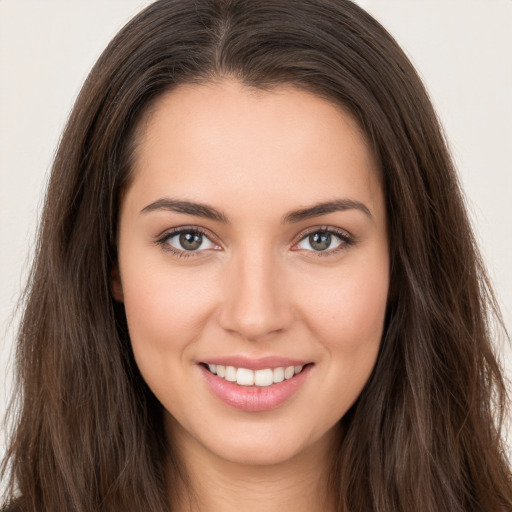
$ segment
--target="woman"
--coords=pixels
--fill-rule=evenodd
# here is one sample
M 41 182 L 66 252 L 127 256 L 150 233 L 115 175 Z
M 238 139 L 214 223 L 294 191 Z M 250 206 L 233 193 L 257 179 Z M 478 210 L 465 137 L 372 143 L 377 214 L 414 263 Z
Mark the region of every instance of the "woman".
M 427 95 L 411 64 L 385 30 L 362 10 L 348 1 L 165 1 L 153 3 L 118 34 L 95 65 L 79 96 L 55 158 L 18 346 L 18 362 L 22 387 L 20 417 L 7 457 L 13 469 L 11 497 L 14 510 L 153 510 L 332 510 L 354 511 L 509 510 L 512 504 L 511 478 L 499 429 L 507 407 L 504 382 L 490 344 L 489 316 L 500 319 L 473 239 L 454 171 Z

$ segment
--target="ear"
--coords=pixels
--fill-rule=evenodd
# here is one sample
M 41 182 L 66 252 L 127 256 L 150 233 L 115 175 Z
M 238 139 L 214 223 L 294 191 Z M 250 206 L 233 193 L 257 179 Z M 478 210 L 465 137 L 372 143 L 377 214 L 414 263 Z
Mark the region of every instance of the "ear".
M 124 302 L 124 296 L 123 291 L 120 274 L 118 266 L 117 265 L 112 268 L 111 273 L 111 292 L 113 297 L 116 301 L 121 303 Z

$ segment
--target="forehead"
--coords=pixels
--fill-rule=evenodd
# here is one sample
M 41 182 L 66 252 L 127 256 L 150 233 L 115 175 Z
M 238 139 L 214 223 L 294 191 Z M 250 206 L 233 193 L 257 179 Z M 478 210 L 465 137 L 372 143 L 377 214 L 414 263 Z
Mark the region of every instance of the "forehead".
M 249 88 L 233 80 L 214 83 L 181 86 L 161 96 L 152 106 L 139 126 L 138 142 L 135 153 L 132 187 L 137 187 L 147 200 L 163 194 L 195 196 L 202 201 L 217 203 L 235 197 L 244 197 L 246 205 L 277 201 L 285 208 L 344 195 L 356 195 L 360 201 L 373 202 L 382 191 L 378 169 L 365 137 L 356 121 L 340 107 L 309 92 L 291 87 L 278 87 L 265 91 Z

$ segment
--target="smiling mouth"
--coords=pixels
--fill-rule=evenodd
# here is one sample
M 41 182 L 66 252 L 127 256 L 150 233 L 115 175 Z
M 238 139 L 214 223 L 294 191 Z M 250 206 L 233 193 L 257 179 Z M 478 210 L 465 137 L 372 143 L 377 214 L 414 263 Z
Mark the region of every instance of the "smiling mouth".
M 290 379 L 304 370 L 309 364 L 304 365 L 281 367 L 253 370 L 241 367 L 227 366 L 216 364 L 203 364 L 204 367 L 211 373 L 229 382 L 235 383 L 241 386 L 246 386 L 267 387 Z

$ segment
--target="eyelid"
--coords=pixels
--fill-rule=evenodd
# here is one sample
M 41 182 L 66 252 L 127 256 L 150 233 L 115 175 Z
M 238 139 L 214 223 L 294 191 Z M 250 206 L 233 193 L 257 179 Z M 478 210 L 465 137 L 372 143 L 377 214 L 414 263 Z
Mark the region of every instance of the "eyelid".
M 350 233 L 343 229 L 332 226 L 321 225 L 319 226 L 314 226 L 306 229 L 299 234 L 294 241 L 291 249 L 294 251 L 302 251 L 312 253 L 316 256 L 327 256 L 335 254 L 348 248 L 356 243 L 355 238 Z M 317 232 L 328 233 L 341 239 L 343 241 L 340 245 L 333 249 L 322 251 L 318 251 L 302 249 L 297 247 L 299 243 L 303 241 L 307 237 L 314 233 L 319 233 Z
M 155 243 L 163 248 L 162 249 L 182 258 L 198 256 L 205 252 L 213 250 L 221 250 L 221 247 L 215 235 L 208 230 L 202 227 L 194 225 L 184 225 L 165 230 L 164 232 L 157 236 Z M 194 251 L 181 250 L 171 245 L 168 241 L 171 238 L 185 232 L 193 232 L 198 233 L 207 238 L 216 247 L 212 249 L 205 249 Z
M 161 246 L 163 250 L 170 252 L 180 257 L 194 257 L 213 250 L 222 250 L 222 247 L 218 240 L 218 237 L 205 228 L 195 225 L 184 225 L 168 229 L 157 236 L 155 243 Z M 344 229 L 332 226 L 320 225 L 307 228 L 298 235 L 292 245 L 291 250 L 312 253 L 316 257 L 328 256 L 336 254 L 341 251 L 345 250 L 356 243 L 355 238 L 348 232 Z M 194 251 L 189 251 L 176 248 L 167 242 L 169 239 L 184 232 L 194 232 L 199 233 L 210 240 L 216 247 L 212 249 L 205 249 Z M 298 244 L 311 234 L 319 232 L 328 233 L 341 239 L 342 243 L 333 249 L 321 251 L 308 250 L 296 247 Z

